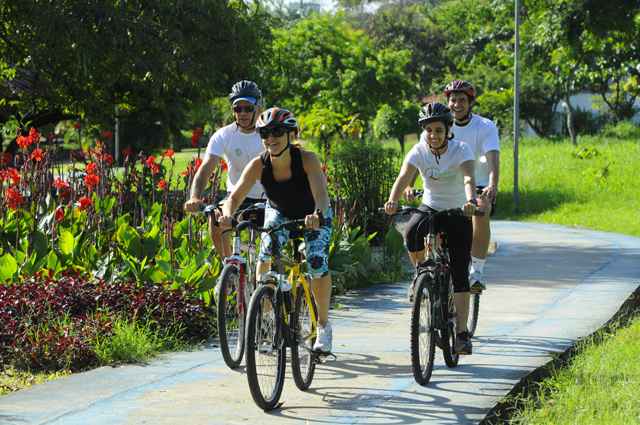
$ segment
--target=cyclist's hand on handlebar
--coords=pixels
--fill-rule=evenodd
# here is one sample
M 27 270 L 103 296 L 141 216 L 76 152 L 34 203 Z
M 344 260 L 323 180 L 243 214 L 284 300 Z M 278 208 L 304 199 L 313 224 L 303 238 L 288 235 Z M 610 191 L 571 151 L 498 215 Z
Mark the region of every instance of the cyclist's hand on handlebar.
M 484 215 L 484 211 L 480 210 L 477 205 L 477 200 L 473 199 L 475 200 L 468 201 L 463 205 L 462 209 L 465 216 L 470 217 L 476 215 Z
M 496 186 L 492 185 L 488 185 L 483 189 L 481 197 L 486 200 L 490 203 L 494 203 L 495 199 L 497 193 L 497 189 Z
M 413 201 L 415 198 L 415 194 L 414 190 L 411 186 L 407 186 L 409 187 L 406 187 L 403 193 L 403 196 L 406 201 Z
M 184 210 L 185 212 L 189 212 L 191 213 L 200 211 L 202 203 L 204 202 L 200 199 L 198 198 L 191 198 L 185 202 L 184 206 Z
M 315 214 L 310 214 L 305 217 L 305 227 L 310 229 L 314 229 L 315 230 L 319 228 L 323 220 L 320 211 L 316 210 L 317 211 L 313 213 Z
M 391 215 L 395 213 L 397 211 L 398 207 L 398 202 L 392 201 L 387 201 L 384 206 L 385 213 L 389 215 Z
M 220 215 L 218 219 L 218 224 L 221 229 L 224 230 L 230 229 L 232 227 L 232 223 L 233 219 L 231 216 L 224 216 Z

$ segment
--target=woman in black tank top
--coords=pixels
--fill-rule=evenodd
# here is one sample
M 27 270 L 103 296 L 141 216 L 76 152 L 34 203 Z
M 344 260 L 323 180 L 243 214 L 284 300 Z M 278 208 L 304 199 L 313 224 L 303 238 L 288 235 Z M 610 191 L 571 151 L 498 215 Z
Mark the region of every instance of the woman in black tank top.
M 305 219 L 306 229 L 304 233 L 307 265 L 312 279 L 312 287 L 318 310 L 319 330 L 313 349 L 324 352 L 331 352 L 332 332 L 328 317 L 331 288 L 331 281 L 328 265 L 329 244 L 331 237 L 331 222 L 332 214 L 328 194 L 326 177 L 321 168 L 320 162 L 314 153 L 306 151 L 290 143 L 296 138 L 298 131 L 297 122 L 291 111 L 274 107 L 263 112 L 255 125 L 262 139 L 265 151 L 261 156 L 251 161 L 244 171 L 236 187 L 222 207 L 223 216 L 220 220 L 220 226 L 224 228 L 230 227 L 231 217 L 255 182 L 259 180 L 264 187 L 268 203 L 265 212 L 265 227 L 273 226 L 290 219 Z M 269 270 L 271 251 L 271 240 L 269 235 L 265 233 L 262 238 L 258 267 L 259 276 Z M 274 234 L 282 244 L 290 237 L 286 229 L 282 229 Z M 320 220 L 321 214 L 325 220 Z

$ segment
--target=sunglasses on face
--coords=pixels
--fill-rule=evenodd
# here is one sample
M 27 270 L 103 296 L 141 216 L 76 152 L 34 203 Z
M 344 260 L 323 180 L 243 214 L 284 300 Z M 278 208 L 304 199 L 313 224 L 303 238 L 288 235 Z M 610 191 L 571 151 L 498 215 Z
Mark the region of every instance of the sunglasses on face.
M 237 113 L 245 112 L 248 113 L 254 112 L 255 108 L 253 105 L 248 105 L 250 106 L 234 106 L 233 109 L 234 112 Z
M 262 139 L 266 139 L 271 135 L 273 135 L 273 137 L 280 137 L 284 135 L 287 131 L 287 129 L 283 127 L 277 127 L 273 128 L 260 128 L 259 131 L 260 136 Z

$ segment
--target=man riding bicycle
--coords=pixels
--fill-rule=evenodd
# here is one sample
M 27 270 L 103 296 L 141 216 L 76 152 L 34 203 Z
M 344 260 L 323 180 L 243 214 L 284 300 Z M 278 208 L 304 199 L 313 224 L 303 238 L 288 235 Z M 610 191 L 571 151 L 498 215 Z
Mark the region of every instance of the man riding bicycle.
M 226 185 L 227 192 L 226 197 L 237 186 L 242 172 L 249 162 L 260 155 L 264 149 L 260 137 L 256 131 L 255 124 L 261 111 L 262 93 L 256 83 L 248 80 L 242 80 L 234 84 L 228 97 L 231 104 L 235 122 L 217 130 L 209 140 L 204 160 L 195 174 L 190 193 L 190 199 L 185 202 L 184 209 L 188 212 L 198 212 L 203 202 L 201 198 L 208 181 L 223 157 L 228 166 Z M 209 218 L 209 229 L 215 250 L 222 259 L 231 255 L 231 246 L 229 238 L 223 235 L 217 221 L 218 214 L 212 214 Z M 239 206 L 240 210 L 246 209 L 255 203 L 264 201 L 264 190 L 258 181 L 249 190 L 243 204 Z
M 472 225 L 469 217 L 476 209 L 477 205 L 474 176 L 474 158 L 471 149 L 461 141 L 452 138 L 451 133 L 453 118 L 448 107 L 439 103 L 430 103 L 421 108 L 418 121 L 423 130 L 419 141 L 406 156 L 385 206 L 385 213 L 390 214 L 395 213 L 404 189 L 414 180 L 418 170 L 423 180 L 424 192 L 420 209 L 426 211 L 437 211 L 463 207 L 465 217 L 455 216 L 447 216 L 436 222 L 436 231 L 446 232 L 451 261 L 452 273 L 455 294 L 454 299 L 457 315 L 456 319 L 458 332 L 454 349 L 459 354 L 472 354 L 472 345 L 467 326 L 470 296 L 469 291 L 468 267 L 472 240 Z M 424 259 L 425 252 L 424 237 L 429 225 L 421 214 L 416 214 L 409 221 L 404 238 L 411 260 L 414 266 Z
M 499 175 L 499 134 L 496 125 L 489 119 L 472 113 L 472 108 L 475 102 L 476 90 L 469 82 L 462 80 L 454 80 L 446 86 L 444 93 L 448 100 L 448 105 L 452 112 L 454 120 L 453 133 L 457 139 L 469 145 L 475 156 L 475 177 L 479 199 L 479 205 L 486 213 L 482 216 L 473 216 L 473 239 L 471 251 L 470 289 L 472 293 L 480 293 L 486 289 L 483 272 L 490 241 L 490 217 L 495 211 L 495 207 Z

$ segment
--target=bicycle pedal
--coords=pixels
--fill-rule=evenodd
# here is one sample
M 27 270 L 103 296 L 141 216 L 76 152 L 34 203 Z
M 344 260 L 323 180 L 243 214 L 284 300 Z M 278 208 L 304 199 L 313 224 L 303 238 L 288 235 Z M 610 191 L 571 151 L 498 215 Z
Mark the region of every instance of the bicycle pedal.
M 328 361 L 333 361 L 337 360 L 337 356 L 334 354 L 330 352 L 325 352 L 313 351 L 314 357 L 314 362 L 317 364 L 323 364 L 327 362 Z

